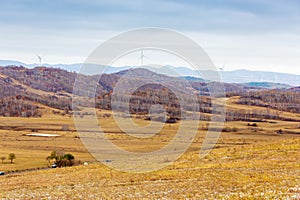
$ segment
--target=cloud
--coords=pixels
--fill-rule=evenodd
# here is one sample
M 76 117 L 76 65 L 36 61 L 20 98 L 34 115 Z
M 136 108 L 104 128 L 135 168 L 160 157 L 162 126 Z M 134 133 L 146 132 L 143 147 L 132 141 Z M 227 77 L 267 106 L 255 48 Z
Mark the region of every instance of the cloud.
M 225 2 L 220 0 L 208 1 L 161 1 L 157 0 L 151 1 L 142 0 L 124 1 L 118 0 L 106 1 L 60 0 L 49 1 L 43 0 L 38 2 L 33 0 L 18 1 L 12 0 L 2 4 L 2 11 L 0 16 L 2 24 L 14 24 L 33 28 L 54 29 L 60 28 L 61 29 L 107 29 L 112 30 L 127 29 L 144 26 L 159 26 L 183 30 L 216 31 L 229 31 L 244 32 L 267 31 L 298 28 L 299 16 L 299 2 L 291 0 L 278 1 L 251 1 L 229 0 Z
M 0 54 L 4 60 L 6 55 L 12 60 L 14 55 L 29 62 L 31 54 L 40 52 L 52 58 L 53 62 L 65 62 L 73 59 L 77 61 L 82 60 L 102 41 L 108 39 L 118 33 L 140 27 L 162 27 L 177 30 L 185 34 L 190 34 L 192 38 L 204 44 L 217 61 L 217 64 L 226 62 L 233 66 L 281 66 L 285 64 L 294 68 L 299 62 L 297 54 L 299 50 L 300 16 L 300 2 L 296 0 L 253 0 L 249 1 L 239 0 L 213 0 L 209 1 L 201 0 L 190 0 L 186 1 L 172 0 L 155 0 L 151 1 L 141 0 L 124 1 L 120 0 L 103 1 L 93 0 L 88 1 L 80 0 L 42 0 L 38 1 L 32 0 L 9 0 L 1 2 L 0 23 Z

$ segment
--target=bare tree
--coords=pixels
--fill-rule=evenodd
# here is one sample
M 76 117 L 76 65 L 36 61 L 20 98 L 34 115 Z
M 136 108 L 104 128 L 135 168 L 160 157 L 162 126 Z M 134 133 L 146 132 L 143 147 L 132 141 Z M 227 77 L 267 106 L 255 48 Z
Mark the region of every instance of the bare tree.
M 1 159 L 3 165 L 5 159 L 7 158 L 3 156 L 2 155 Z
M 16 155 L 14 153 L 10 153 L 8 157 L 8 158 L 11 162 L 12 164 L 13 162 L 13 160 L 16 159 Z

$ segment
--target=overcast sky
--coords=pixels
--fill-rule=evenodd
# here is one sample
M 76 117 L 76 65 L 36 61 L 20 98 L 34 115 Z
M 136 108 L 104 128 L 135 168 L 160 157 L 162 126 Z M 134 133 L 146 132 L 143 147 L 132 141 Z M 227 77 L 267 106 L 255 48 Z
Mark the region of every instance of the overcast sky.
M 44 63 L 82 63 L 92 51 L 104 41 L 122 32 L 144 27 L 158 27 L 172 29 L 184 34 L 199 43 L 218 66 L 225 66 L 225 70 L 242 69 L 275 71 L 300 74 L 300 0 L 193 0 L 189 1 L 169 0 L 133 0 L 129 1 L 117 0 L 104 1 L 98 0 L 38 0 L 0 0 L 0 59 L 16 60 L 27 63 L 37 63 L 36 54 L 44 55 Z

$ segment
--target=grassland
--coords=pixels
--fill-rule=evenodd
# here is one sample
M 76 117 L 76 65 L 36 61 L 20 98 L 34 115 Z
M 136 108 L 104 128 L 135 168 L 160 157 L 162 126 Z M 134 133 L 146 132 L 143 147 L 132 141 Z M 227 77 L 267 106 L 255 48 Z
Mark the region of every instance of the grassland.
M 176 162 L 170 166 L 162 170 L 149 173 L 137 174 L 117 172 L 102 165 L 77 166 L 77 167 L 54 169 L 53 170 L 29 172 L 9 175 L 1 178 L 1 192 L 0 197 L 29 199 L 33 198 L 40 199 L 46 199 L 50 197 L 53 199 L 97 199 L 101 198 L 110 199 L 136 199 L 143 198 L 156 199 L 160 198 L 173 199 L 265 199 L 282 199 L 293 198 L 298 199 L 300 190 L 299 182 L 300 172 L 299 155 L 300 141 L 298 137 L 297 139 L 288 139 L 277 142 L 263 142 L 253 145 L 240 146 L 223 149 L 222 148 L 216 149 L 206 158 L 199 160 L 198 157 L 197 147 L 191 147 L 189 152 L 184 155 Z
M 54 115 L 50 112 L 42 118 L 0 118 L 2 130 L 0 130 L 0 157 L 6 156 L 10 153 L 15 153 L 17 158 L 12 165 L 8 159 L 4 160 L 4 164 L 0 164 L 0 170 L 8 172 L 11 171 L 18 171 L 28 169 L 43 168 L 48 167 L 49 163 L 44 159 L 50 155 L 51 151 L 63 151 L 67 153 L 72 153 L 78 160 L 85 161 L 94 161 L 94 159 L 86 150 L 80 141 L 76 132 L 71 118 L 59 115 Z M 51 138 L 27 136 L 26 134 L 34 133 L 58 134 L 60 137 Z M 66 126 L 68 130 L 64 130 Z
M 89 154 L 82 144 L 75 129 L 73 120 L 71 116 L 54 114 L 50 108 L 43 108 L 43 118 L 0 118 L 0 156 L 6 156 L 12 152 L 18 157 L 12 165 L 6 159 L 4 164 L 0 164 L 0 171 L 18 171 L 26 169 L 46 168 L 50 164 L 44 159 L 54 150 L 61 150 L 67 153 L 72 153 L 76 158 L 93 164 L 86 166 L 80 166 L 43 170 L 26 171 L 19 173 L 10 173 L 0 177 L 0 198 L 16 199 L 300 199 L 300 127 L 298 122 L 275 121 L 257 122 L 255 126 L 248 126 L 248 122 L 226 122 L 225 126 L 230 130 L 222 132 L 221 136 L 212 152 L 203 158 L 199 160 L 199 151 L 206 132 L 207 122 L 200 122 L 198 133 L 188 151 L 179 158 L 176 162 L 161 170 L 148 173 L 128 173 L 116 171 L 96 162 L 94 158 Z M 107 118 L 103 117 L 104 112 L 98 112 L 99 123 L 105 131 L 107 136 L 115 145 L 132 152 L 138 151 L 149 152 L 160 148 L 168 144 L 178 129 L 179 123 L 164 126 L 160 133 L 150 138 L 137 139 L 125 134 L 117 127 L 112 117 Z M 51 138 L 31 137 L 25 135 L 36 131 L 40 133 L 58 134 L 60 137 Z M 250 109 L 250 106 L 234 105 L 234 99 L 230 99 L 228 106 L 243 109 Z M 148 122 L 142 119 L 134 119 L 135 123 L 145 126 Z M 281 114 L 297 118 L 297 114 L 283 113 Z M 276 133 L 279 129 L 283 129 L 283 134 Z

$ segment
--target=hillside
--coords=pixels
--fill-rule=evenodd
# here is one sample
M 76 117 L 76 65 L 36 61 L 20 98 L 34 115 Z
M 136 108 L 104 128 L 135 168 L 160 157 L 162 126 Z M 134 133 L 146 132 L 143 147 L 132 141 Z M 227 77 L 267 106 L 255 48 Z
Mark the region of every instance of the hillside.
M 286 87 L 287 85 L 298 86 L 300 82 L 300 75 L 296 75 L 288 72 L 286 73 L 273 72 L 263 71 L 255 71 L 240 69 L 241 70 L 225 71 L 220 71 L 222 79 L 225 83 L 233 83 L 246 84 L 251 82 L 260 86 L 264 82 L 263 86 L 273 87 L 277 88 Z M 113 74 L 125 70 L 132 68 L 142 68 L 150 70 L 155 72 L 157 71 L 162 74 L 175 77 L 189 77 L 204 78 L 201 74 L 201 70 L 197 70 L 182 66 L 176 66 L 166 65 L 159 68 L 155 68 L 147 65 L 143 66 L 127 66 L 117 67 L 100 65 L 96 65 L 99 70 L 107 74 Z M 80 63 L 70 64 L 46 64 L 46 63 L 42 65 L 49 68 L 56 68 L 63 69 L 70 72 L 75 72 L 79 73 L 82 66 L 87 64 Z M 35 68 L 39 64 L 26 64 L 18 61 L 6 60 L 0 60 L 0 66 L 23 66 L 29 68 Z M 205 71 L 205 73 L 210 73 L 209 71 Z M 95 66 L 95 64 L 91 64 L 89 65 Z
M 56 68 L 38 67 L 31 69 L 15 66 L 8 67 L 0 67 L 0 75 L 1 89 L 0 100 L 3 102 L 0 111 L 0 115 L 5 116 L 40 116 L 38 109 L 39 105 L 43 105 L 62 110 L 66 113 L 72 112 L 71 104 L 72 100 L 74 83 L 76 78 L 79 83 L 79 91 L 76 95 L 80 97 L 96 97 L 96 108 L 111 110 L 111 100 L 113 93 L 117 91 L 119 97 L 117 98 L 120 110 L 125 102 L 130 101 L 130 114 L 138 114 L 147 117 L 151 105 L 156 104 L 162 105 L 166 108 L 169 118 L 175 118 L 180 119 L 181 112 L 179 102 L 174 97 L 179 94 L 189 102 L 194 95 L 199 105 L 199 112 L 209 114 L 211 113 L 211 99 L 209 91 L 210 88 L 220 88 L 224 85 L 227 97 L 237 96 L 241 96 L 240 100 L 236 103 L 264 107 L 268 107 L 282 111 L 286 111 L 299 113 L 298 105 L 299 93 L 297 88 L 274 90 L 262 87 L 265 85 L 249 84 L 235 84 L 212 82 L 205 82 L 201 79 L 190 77 L 174 77 L 156 73 L 142 68 L 130 69 L 111 74 L 95 75 L 83 75 Z M 252 114 L 248 113 L 246 118 L 243 111 L 235 110 L 235 117 L 228 116 L 227 120 L 244 120 L 250 118 L 264 118 L 277 119 L 279 115 L 275 113 L 268 114 L 253 112 Z M 132 94 L 127 91 L 129 87 L 135 89 Z M 225 97 L 222 93 L 215 93 L 216 96 Z M 193 111 L 192 108 L 185 107 L 185 111 Z M 96 93 L 94 93 L 94 86 L 96 86 Z M 12 113 L 7 113 L 9 108 Z M 201 118 L 206 119 L 206 114 Z M 144 85 L 142 88 L 138 85 Z

